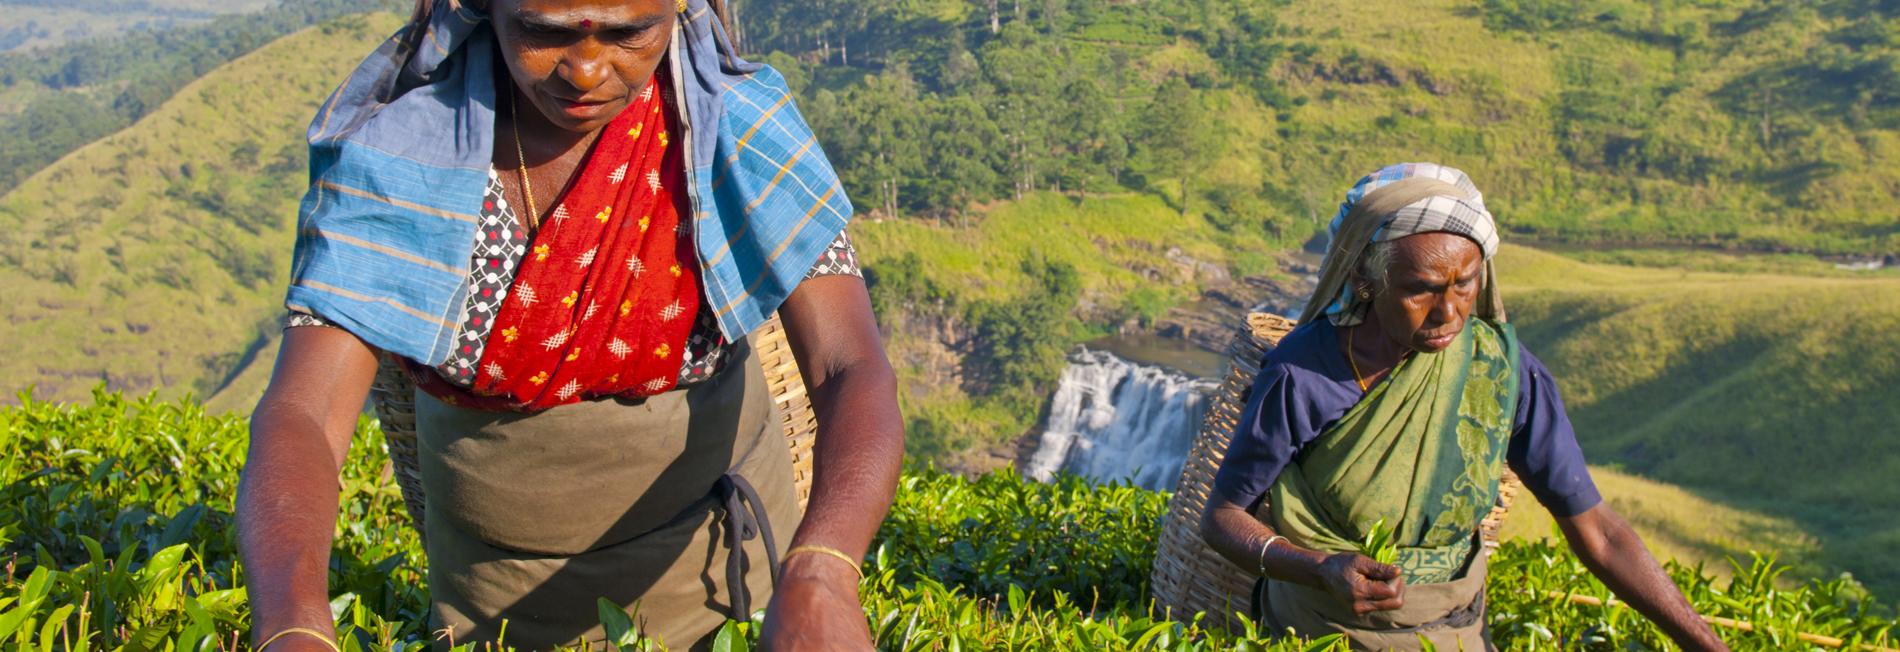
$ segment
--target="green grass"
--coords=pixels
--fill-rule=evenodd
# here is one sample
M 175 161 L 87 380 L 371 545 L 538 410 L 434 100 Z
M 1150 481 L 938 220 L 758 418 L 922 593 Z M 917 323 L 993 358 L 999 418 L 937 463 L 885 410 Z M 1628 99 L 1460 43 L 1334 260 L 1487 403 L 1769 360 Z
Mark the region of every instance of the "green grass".
M 246 351 L 261 346 L 280 308 L 292 240 L 290 233 L 306 172 L 301 134 L 310 116 L 344 71 L 397 26 L 394 16 L 352 17 L 301 32 L 239 59 L 189 86 L 134 126 L 83 148 L 35 175 L 0 200 L 0 338 L 21 343 L 23 353 L 0 360 L 0 371 L 18 387 L 33 383 L 48 398 L 79 399 L 102 380 L 117 388 L 210 395 L 236 370 Z
M 1498 260 L 1509 310 L 1526 343 L 1548 365 L 1559 382 L 1590 461 L 1677 486 L 1702 499 L 1793 523 L 1820 543 L 1813 560 L 1828 572 L 1846 570 L 1882 592 L 1900 589 L 1900 566 L 1888 554 L 1900 537 L 1900 493 L 1891 480 L 1900 476 L 1900 406 L 1893 394 L 1900 373 L 1900 279 L 1717 273 L 1587 264 L 1528 249 L 1508 247 Z
M 232 533 L 232 501 L 245 438 L 243 418 L 210 415 L 198 404 L 96 393 L 86 404 L 33 402 L 0 410 L 0 552 L 11 560 L 0 571 L 0 645 L 22 649 L 224 649 L 248 635 L 249 611 Z M 880 649 L 1169 650 L 1314 650 L 1328 647 L 1267 638 L 1270 633 L 1209 631 L 1196 616 L 1164 613 L 1149 600 L 1148 576 L 1166 496 L 1126 486 L 1095 486 L 1071 476 L 1043 485 L 1004 472 L 970 480 L 926 469 L 906 471 L 890 516 L 879 531 L 860 591 L 868 622 Z M 385 477 L 380 433 L 365 421 L 342 475 L 342 498 L 328 586 L 345 650 L 410 650 L 426 643 L 426 562 L 393 483 Z M 1488 620 L 1501 649 L 1560 650 L 1669 649 L 1656 629 L 1625 609 L 1577 605 L 1563 595 L 1608 596 L 1569 553 L 1545 542 L 1513 542 L 1492 559 Z M 1846 581 L 1777 584 L 1780 567 L 1744 559 L 1730 581 L 1716 580 L 1698 568 L 1672 566 L 1672 576 L 1701 613 L 1751 621 L 1757 633 L 1724 632 L 1736 650 L 1780 650 L 1800 631 L 1889 645 L 1896 624 L 1883 606 Z M 730 642 L 756 644 L 757 623 L 729 624 Z

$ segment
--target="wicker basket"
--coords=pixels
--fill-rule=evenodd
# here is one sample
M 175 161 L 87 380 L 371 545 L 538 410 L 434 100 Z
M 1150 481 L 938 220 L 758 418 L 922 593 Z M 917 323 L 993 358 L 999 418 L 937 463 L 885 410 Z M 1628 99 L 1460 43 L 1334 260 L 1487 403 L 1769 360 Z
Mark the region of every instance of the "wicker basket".
M 1210 627 L 1230 626 L 1229 615 L 1248 611 L 1255 571 L 1239 568 L 1210 548 L 1200 535 L 1200 522 L 1218 469 L 1248 398 L 1247 394 L 1264 355 L 1294 328 L 1294 321 L 1270 313 L 1254 312 L 1236 333 L 1227 350 L 1230 363 L 1184 465 L 1179 482 L 1164 516 L 1152 578 L 1153 594 L 1158 604 L 1177 619 L 1204 612 Z M 1501 523 L 1519 487 L 1517 479 L 1507 468 L 1497 505 L 1480 526 L 1487 552 L 1495 548 Z
M 797 504 L 802 512 L 808 500 L 812 481 L 812 451 L 816 429 L 816 420 L 798 367 L 778 317 L 774 315 L 754 332 L 750 342 L 760 363 L 791 453 Z M 392 474 L 400 487 L 407 510 L 417 531 L 423 532 L 426 497 L 420 474 L 417 447 L 414 398 L 416 389 L 400 364 L 386 359 L 380 366 L 371 388 L 371 401 L 379 417 L 387 444 Z

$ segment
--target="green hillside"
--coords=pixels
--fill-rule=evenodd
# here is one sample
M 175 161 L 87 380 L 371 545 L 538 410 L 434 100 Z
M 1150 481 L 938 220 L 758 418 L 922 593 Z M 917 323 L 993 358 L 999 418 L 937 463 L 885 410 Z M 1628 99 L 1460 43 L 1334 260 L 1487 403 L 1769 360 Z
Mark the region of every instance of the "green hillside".
M 25 178 L 79 148 L 126 127 L 157 108 L 182 88 L 215 68 L 289 34 L 337 17 L 380 10 L 402 10 L 399 0 L 281 0 L 267 10 L 225 15 L 181 27 L 161 30 L 157 24 L 125 34 L 104 34 L 58 47 L 0 53 L 0 143 L 0 195 L 10 191 Z M 206 16 L 214 4 L 221 11 L 253 10 L 264 3 L 254 1 L 230 2 L 219 0 L 78 0 L 0 0 L 10 19 L 22 21 L 20 29 L 36 29 L 35 12 L 68 15 L 87 25 L 101 26 L 108 23 L 98 17 L 137 17 L 149 12 Z M 0 46 L 5 45 L 7 27 L 0 21 Z
M 1821 542 L 1819 560 L 1829 570 L 1848 569 L 1871 586 L 1887 590 L 1900 585 L 1900 566 L 1887 553 L 1900 543 L 1900 492 L 1891 481 L 1900 475 L 1900 408 L 1894 388 L 1900 383 L 1900 280 L 1709 273 L 1586 264 L 1527 249 L 1508 247 L 1499 260 L 1511 317 L 1526 341 L 1559 380 L 1587 455 L 1593 462 L 1682 487 L 1702 498 L 1795 523 Z
M 1468 170 L 1512 230 L 1574 241 L 1653 242 L 1862 254 L 1900 252 L 1900 213 L 1891 202 L 1900 185 L 1900 23 L 1893 3 L 1840 0 L 1794 3 L 1771 0 L 1489 0 L 1128 3 L 1066 0 L 1005 6 L 996 18 L 978 2 L 869 0 L 850 3 L 765 2 L 748 8 L 755 47 L 796 54 L 778 59 L 810 82 L 805 101 L 834 159 L 850 162 L 844 178 L 860 208 L 909 215 L 956 214 L 972 201 L 1014 198 L 1027 189 L 1143 189 L 1244 224 L 1308 231 L 1336 207 L 1339 184 L 1392 161 L 1435 160 Z
M 19 386 L 36 383 L 43 398 L 79 399 L 100 381 L 122 388 L 208 395 L 233 372 L 248 350 L 259 345 L 279 309 L 291 242 L 289 234 L 305 174 L 303 126 L 339 76 L 399 25 L 392 15 L 343 19 L 293 35 L 245 57 L 188 86 L 133 127 L 79 150 L 0 198 L 0 339 L 20 343 L 20 353 L 0 360 L 0 373 Z
M 1511 229 L 1564 239 L 1708 244 L 1741 248 L 1891 253 L 1900 248 L 1900 215 L 1891 202 L 1900 185 L 1900 113 L 1894 6 L 1863 2 L 1532 0 L 1439 1 L 1295 3 L 1284 10 L 1285 24 L 1314 54 L 1278 69 L 1293 92 L 1314 99 L 1291 112 L 1290 137 L 1272 149 L 1282 161 L 1341 161 L 1344 174 L 1381 159 L 1435 158 L 1471 171 Z M 1288 172 L 1325 171 L 1329 167 L 1288 164 Z

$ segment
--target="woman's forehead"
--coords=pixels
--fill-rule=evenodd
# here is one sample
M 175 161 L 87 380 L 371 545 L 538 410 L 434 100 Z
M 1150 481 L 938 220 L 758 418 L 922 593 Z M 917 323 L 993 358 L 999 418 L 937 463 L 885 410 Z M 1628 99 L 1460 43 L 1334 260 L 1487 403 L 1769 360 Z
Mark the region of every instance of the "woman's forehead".
M 673 9 L 673 3 L 666 0 L 496 0 L 494 5 L 498 11 L 510 13 L 519 18 L 566 27 L 593 27 L 610 28 L 648 21 L 656 17 L 663 17 Z
M 1407 236 L 1394 241 L 1392 272 L 1428 272 L 1467 271 L 1481 264 L 1483 259 L 1482 250 L 1477 243 L 1461 235 L 1443 232 L 1432 232 Z

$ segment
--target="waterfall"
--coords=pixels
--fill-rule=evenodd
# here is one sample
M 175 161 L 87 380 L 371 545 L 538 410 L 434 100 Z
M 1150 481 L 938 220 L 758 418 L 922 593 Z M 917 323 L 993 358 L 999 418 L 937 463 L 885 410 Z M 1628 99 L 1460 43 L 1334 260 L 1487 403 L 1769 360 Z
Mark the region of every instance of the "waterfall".
M 1084 349 L 1070 356 L 1070 365 L 1063 371 L 1050 405 L 1046 428 L 1025 470 L 1033 478 L 1045 481 L 1062 469 L 1100 481 L 1123 479 L 1149 489 L 1172 490 L 1202 419 L 1209 396 L 1219 386 L 1213 380 L 1197 379 L 1160 367 L 1132 363 L 1107 352 Z

